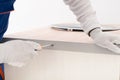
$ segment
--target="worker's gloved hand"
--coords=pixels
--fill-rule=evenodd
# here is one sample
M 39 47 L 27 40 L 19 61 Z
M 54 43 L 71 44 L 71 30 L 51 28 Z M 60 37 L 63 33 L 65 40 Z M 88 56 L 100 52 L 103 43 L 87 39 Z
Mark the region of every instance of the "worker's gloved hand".
M 11 40 L 13 41 L 9 41 L 2 44 L 0 44 L 0 63 L 6 63 L 13 66 L 21 67 L 30 61 L 33 57 L 33 56 L 38 54 L 36 50 L 35 52 L 35 49 L 39 49 L 40 51 L 41 47 L 40 44 L 39 44 L 35 42 L 29 41 L 15 40 Z
M 100 46 L 104 48 L 106 48 L 116 53 L 119 53 L 120 55 L 120 48 L 116 45 L 119 44 L 120 44 L 120 36 L 108 33 L 104 32 L 101 32 L 103 31 L 99 28 L 97 28 L 90 33 L 90 37 L 92 37 L 95 42 L 98 46 Z

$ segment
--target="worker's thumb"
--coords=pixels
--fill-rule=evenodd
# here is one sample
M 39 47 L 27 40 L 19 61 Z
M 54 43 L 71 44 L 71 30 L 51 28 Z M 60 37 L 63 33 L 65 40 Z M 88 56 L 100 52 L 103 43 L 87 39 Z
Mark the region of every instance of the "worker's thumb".
M 30 46 L 34 49 L 33 53 L 34 55 L 38 55 L 38 52 L 35 50 L 41 50 L 42 48 L 40 44 L 36 42 L 32 41 L 24 41 L 30 45 L 28 46 Z

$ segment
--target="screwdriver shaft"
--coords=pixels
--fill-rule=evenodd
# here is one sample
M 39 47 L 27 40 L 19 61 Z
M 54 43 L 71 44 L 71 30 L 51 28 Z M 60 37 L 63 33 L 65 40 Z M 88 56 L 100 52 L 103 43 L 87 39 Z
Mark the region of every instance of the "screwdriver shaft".
M 41 48 L 52 47 L 55 45 L 53 44 L 49 44 L 45 45 L 42 45 Z M 35 49 L 35 51 L 41 51 L 41 49 Z

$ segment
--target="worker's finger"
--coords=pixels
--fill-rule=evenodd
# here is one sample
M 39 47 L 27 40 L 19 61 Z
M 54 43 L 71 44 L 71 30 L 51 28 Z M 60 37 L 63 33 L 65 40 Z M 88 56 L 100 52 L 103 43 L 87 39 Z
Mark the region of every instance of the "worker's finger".
M 111 42 L 107 41 L 105 47 L 110 50 L 116 53 L 119 53 L 120 55 L 120 48 L 118 46 Z
M 117 45 L 118 44 L 120 44 L 120 37 L 118 37 L 114 38 L 114 40 L 112 42 Z
M 40 44 L 36 42 L 30 41 L 25 41 L 34 49 L 36 49 L 41 50 L 42 48 Z
M 22 63 L 18 62 L 11 62 L 6 64 L 18 67 L 22 67 L 26 64 L 24 63 L 20 62 Z

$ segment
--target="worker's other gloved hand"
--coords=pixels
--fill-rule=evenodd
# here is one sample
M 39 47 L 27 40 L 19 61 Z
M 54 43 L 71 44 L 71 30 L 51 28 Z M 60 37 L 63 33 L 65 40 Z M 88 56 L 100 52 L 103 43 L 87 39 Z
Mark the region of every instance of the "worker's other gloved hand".
M 90 33 L 90 37 L 92 37 L 96 44 L 96 45 L 100 46 L 104 48 L 106 48 L 116 53 L 119 53 L 120 55 L 120 48 L 115 44 L 120 44 L 120 36 L 108 33 L 104 32 L 101 32 L 103 31 L 99 28 L 97 28 Z
M 0 44 L 0 63 L 6 63 L 13 66 L 22 67 L 23 66 L 30 61 L 33 57 L 33 56 L 38 54 L 35 50 L 35 49 L 39 49 L 40 51 L 41 47 L 40 44 L 39 44 L 35 42 L 29 41 L 15 40 L 11 40 L 13 41 L 9 41 L 2 44 Z

